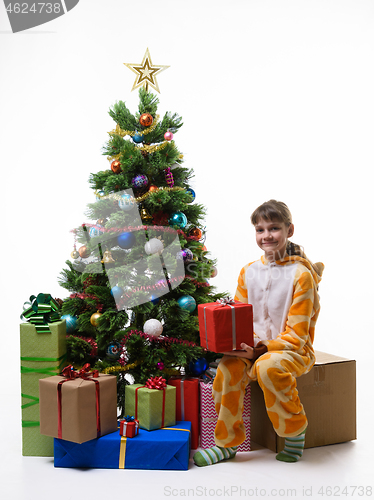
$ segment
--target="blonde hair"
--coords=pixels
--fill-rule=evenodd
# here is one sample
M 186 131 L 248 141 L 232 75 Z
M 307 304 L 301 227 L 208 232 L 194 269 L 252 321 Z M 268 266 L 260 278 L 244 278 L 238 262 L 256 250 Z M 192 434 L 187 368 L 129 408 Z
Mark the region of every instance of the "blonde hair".
M 261 218 L 269 222 L 277 221 L 283 223 L 288 227 L 292 222 L 292 215 L 287 205 L 283 202 L 271 199 L 255 209 L 251 216 L 251 221 L 253 225 L 256 225 Z M 299 245 L 288 240 L 287 242 L 286 251 L 289 256 L 295 255 L 303 258 L 307 260 L 318 274 L 322 273 L 319 264 L 313 264 L 306 256 L 302 247 Z

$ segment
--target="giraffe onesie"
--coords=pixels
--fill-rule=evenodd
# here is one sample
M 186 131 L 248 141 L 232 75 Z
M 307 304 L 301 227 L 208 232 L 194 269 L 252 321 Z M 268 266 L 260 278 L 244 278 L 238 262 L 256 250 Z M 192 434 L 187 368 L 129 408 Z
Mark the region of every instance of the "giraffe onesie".
M 243 267 L 239 276 L 235 299 L 253 305 L 254 337 L 254 345 L 259 347 L 265 345 L 268 351 L 254 361 L 244 358 L 225 355 L 220 361 L 213 385 L 213 397 L 218 418 L 215 430 L 215 444 L 222 447 L 230 447 L 240 445 L 245 440 L 245 431 L 242 416 L 245 388 L 249 382 L 257 380 L 264 394 L 266 409 L 277 435 L 284 437 L 295 437 L 307 428 L 307 419 L 296 386 L 296 377 L 308 372 L 315 363 L 313 345 L 315 326 L 320 311 L 318 287 L 324 267 L 322 263 L 313 265 L 303 257 L 286 255 L 283 259 L 271 263 L 264 257 Z

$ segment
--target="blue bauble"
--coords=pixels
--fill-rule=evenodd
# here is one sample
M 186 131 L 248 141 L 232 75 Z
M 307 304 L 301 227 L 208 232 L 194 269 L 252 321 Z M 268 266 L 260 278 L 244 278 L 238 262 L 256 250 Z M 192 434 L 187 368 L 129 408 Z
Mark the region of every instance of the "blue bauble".
M 78 325 L 78 319 L 76 316 L 68 315 L 64 315 L 60 318 L 66 320 L 66 331 L 68 334 L 72 333 L 77 329 Z
M 123 194 L 120 199 L 119 198 L 118 204 L 121 210 L 125 211 L 129 211 L 133 209 L 135 204 L 134 198 L 129 194 Z
M 130 232 L 126 232 L 121 234 L 117 237 L 117 242 L 120 247 L 124 249 L 128 249 L 132 247 L 133 246 L 135 241 L 135 237 L 134 233 Z
M 193 189 L 189 188 L 185 190 L 187 191 L 186 192 L 190 194 L 191 194 L 192 198 L 192 201 L 194 201 L 196 196 L 195 191 Z
M 148 184 L 148 179 L 146 175 L 142 174 L 137 174 L 131 181 L 131 183 L 133 187 L 139 189 L 147 186 Z
M 105 196 L 105 192 L 102 190 L 98 191 L 97 194 L 96 199 L 99 200 L 103 197 Z
M 114 299 L 116 300 L 120 299 L 123 293 L 123 289 L 122 288 L 118 286 L 114 286 L 111 290 L 111 292 L 110 292 Z
M 169 219 L 169 224 L 172 226 L 176 226 L 179 228 L 184 228 L 187 224 L 187 219 L 186 215 L 182 212 L 174 212 Z
M 99 228 L 98 230 L 98 227 L 103 227 L 99 225 L 98 224 L 96 229 L 96 227 L 91 227 L 89 231 L 89 236 L 92 238 L 99 236 L 102 234 L 102 230 L 101 232 Z
M 205 358 L 200 358 L 191 362 L 189 365 L 189 370 L 193 376 L 199 376 L 203 373 L 204 373 L 207 368 L 207 362 Z
M 133 137 L 133 141 L 136 143 L 140 143 L 144 141 L 144 135 L 140 134 L 141 133 L 136 133 Z
M 177 300 L 178 303 L 181 308 L 190 312 L 192 312 L 195 310 L 196 306 L 196 302 L 194 298 L 192 296 L 188 295 L 184 295 Z
M 158 296 L 156 295 L 152 295 L 150 299 L 151 301 L 154 305 L 158 304 L 159 300 L 160 300 Z
M 113 341 L 107 346 L 106 351 L 106 356 L 110 359 L 115 360 L 119 359 L 121 352 L 121 346 L 119 342 Z

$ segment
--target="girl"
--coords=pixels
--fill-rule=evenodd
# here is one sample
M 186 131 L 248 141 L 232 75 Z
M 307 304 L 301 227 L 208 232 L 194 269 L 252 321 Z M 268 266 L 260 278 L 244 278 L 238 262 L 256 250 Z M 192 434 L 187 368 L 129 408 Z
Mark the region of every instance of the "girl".
M 307 425 L 307 419 L 296 388 L 296 377 L 308 372 L 315 363 L 313 345 L 315 325 L 320 311 L 318 287 L 324 267 L 322 263 L 311 264 L 299 246 L 288 241 L 294 231 L 291 214 L 287 206 L 281 202 L 270 200 L 257 208 L 250 218 L 255 228 L 257 245 L 265 252 L 260 260 L 247 264 L 240 272 L 235 300 L 252 304 L 254 325 L 254 348 L 241 343 L 242 351 L 226 352 L 219 364 L 213 386 L 213 397 L 218 418 L 215 430 L 215 447 L 195 453 L 194 460 L 198 466 L 209 465 L 235 456 L 237 448 L 246 438 L 242 415 L 245 387 L 249 382 L 257 380 L 263 392 L 268 415 L 277 434 L 285 438 L 285 449 L 276 455 L 276 459 L 287 462 L 296 462 L 302 456 Z

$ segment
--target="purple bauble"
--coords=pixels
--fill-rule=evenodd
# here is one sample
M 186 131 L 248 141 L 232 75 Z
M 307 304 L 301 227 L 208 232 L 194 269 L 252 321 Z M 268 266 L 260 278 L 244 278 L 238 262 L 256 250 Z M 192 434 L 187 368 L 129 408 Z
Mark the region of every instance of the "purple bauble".
M 182 258 L 185 263 L 189 262 L 193 260 L 193 254 L 191 250 L 187 248 L 185 248 L 178 252 L 177 257 L 180 261 Z
M 132 179 L 131 183 L 134 188 L 142 188 L 147 186 L 148 184 L 148 179 L 146 175 L 140 174 L 138 175 L 137 175 Z
M 157 367 L 159 370 L 163 370 L 164 368 L 164 364 L 163 362 L 159 362 L 157 363 Z

